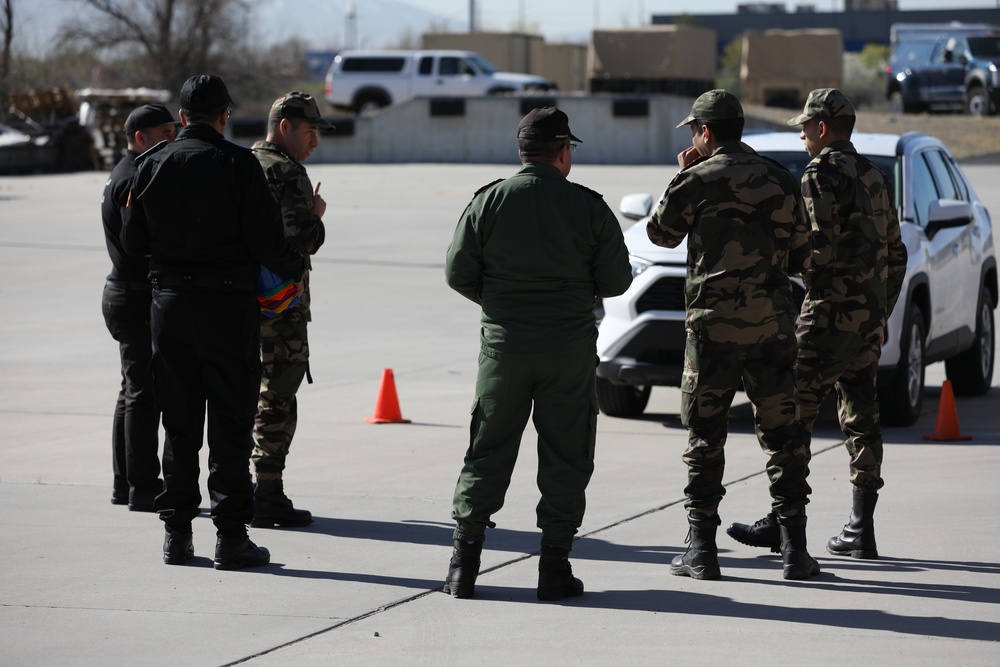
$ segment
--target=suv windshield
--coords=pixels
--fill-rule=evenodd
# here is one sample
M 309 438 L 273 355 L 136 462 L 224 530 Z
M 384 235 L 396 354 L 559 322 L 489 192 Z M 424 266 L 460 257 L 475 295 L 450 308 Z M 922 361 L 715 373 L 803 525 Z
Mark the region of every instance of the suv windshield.
M 986 57 L 993 58 L 1000 57 L 1000 38 L 996 37 L 976 37 L 968 39 L 969 48 L 971 53 L 977 57 Z
M 795 178 L 800 180 L 805 168 L 811 160 L 808 154 L 804 150 L 800 151 L 758 151 L 758 153 L 777 161 L 789 169 Z M 888 177 L 895 194 L 895 203 L 898 209 L 900 203 L 899 173 L 897 168 L 897 161 L 895 157 L 867 155 L 867 157 Z

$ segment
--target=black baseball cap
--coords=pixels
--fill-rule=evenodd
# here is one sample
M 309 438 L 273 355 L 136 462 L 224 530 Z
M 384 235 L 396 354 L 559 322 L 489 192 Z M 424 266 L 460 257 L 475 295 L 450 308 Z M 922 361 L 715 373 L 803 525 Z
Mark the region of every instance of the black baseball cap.
M 209 113 L 218 111 L 227 106 L 231 106 L 233 101 L 223 80 L 219 76 L 202 74 L 191 77 L 182 86 L 179 100 L 182 108 L 188 111 L 196 113 Z
M 147 104 L 134 109 L 127 118 L 124 125 L 124 131 L 127 136 L 132 136 L 135 132 L 162 125 L 181 125 L 180 121 L 176 121 L 170 112 L 164 105 L 158 104 Z
M 534 109 L 524 116 L 518 127 L 517 137 L 531 140 L 546 141 L 570 140 L 575 142 L 582 143 L 582 141 L 571 133 L 568 122 L 568 117 L 564 112 L 555 107 L 541 107 Z

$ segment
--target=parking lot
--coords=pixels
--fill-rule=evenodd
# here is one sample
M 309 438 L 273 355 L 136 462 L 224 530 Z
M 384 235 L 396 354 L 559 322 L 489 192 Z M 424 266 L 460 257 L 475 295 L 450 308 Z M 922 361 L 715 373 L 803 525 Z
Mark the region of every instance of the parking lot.
M 111 505 L 110 419 L 119 382 L 117 348 L 104 327 L 99 300 L 109 264 L 101 232 L 99 205 L 105 173 L 0 179 L 0 281 L 4 321 L 0 333 L 4 437 L 0 442 L 0 628 L 3 665 L 249 665 L 670 664 L 829 664 L 843 659 L 890 665 L 996 665 L 1000 660 L 1000 563 L 995 536 L 1000 532 L 1000 421 L 1000 376 L 987 396 L 957 401 L 958 417 L 971 442 L 938 443 L 921 438 L 933 431 L 944 365 L 928 367 L 925 413 L 913 427 L 886 430 L 885 486 L 876 515 L 881 561 L 859 561 L 828 556 L 822 545 L 841 528 L 851 508 L 846 456 L 832 411 L 825 412 L 814 440 L 809 540 L 824 573 L 806 582 L 784 582 L 779 559 L 719 535 L 723 580 L 712 582 L 670 576 L 667 565 L 685 546 L 683 449 L 676 389 L 656 388 L 643 419 L 599 418 L 597 470 L 588 493 L 588 512 L 572 559 L 588 591 L 582 598 L 552 605 L 536 602 L 535 456 L 530 425 L 508 500 L 487 540 L 476 600 L 456 600 L 439 593 L 451 548 L 450 499 L 464 453 L 478 347 L 478 309 L 443 283 L 444 253 L 461 210 L 480 186 L 517 169 L 511 165 L 315 165 L 309 171 L 328 203 L 326 244 L 313 261 L 312 383 L 299 393 L 300 420 L 284 482 L 291 498 L 318 518 L 305 530 L 251 530 L 252 539 L 272 552 L 272 565 L 252 571 L 218 572 L 210 565 L 215 531 L 204 513 L 194 524 L 195 558 L 188 567 L 165 567 L 161 561 L 162 528 L 156 517 Z M 720 511 L 724 523 L 757 520 L 767 509 L 768 497 L 749 407 L 739 394 L 727 450 L 727 494 Z M 661 192 L 675 167 L 587 166 L 575 168 L 570 178 L 603 193 L 613 208 L 627 192 Z M 383 368 L 393 368 L 401 410 L 411 424 L 369 425 Z M 995 219 L 1000 215 L 1000 164 L 964 167 Z

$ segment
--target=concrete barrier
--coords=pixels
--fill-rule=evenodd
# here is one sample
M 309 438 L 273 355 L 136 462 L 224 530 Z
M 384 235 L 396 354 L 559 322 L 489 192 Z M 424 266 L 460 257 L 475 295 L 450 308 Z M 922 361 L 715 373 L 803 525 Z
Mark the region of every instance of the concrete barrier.
M 674 127 L 689 113 L 692 99 L 668 95 L 657 95 L 638 97 L 568 95 L 557 97 L 418 98 L 387 108 L 373 116 L 331 119 L 340 126 L 334 133 L 324 135 L 309 163 L 517 163 L 516 128 L 522 116 L 535 106 L 556 105 L 568 114 L 573 133 L 584 141 L 573 157 L 576 164 L 675 164 L 677 153 L 690 145 L 690 129 Z M 748 117 L 747 128 L 774 129 L 775 125 Z M 235 136 L 233 140 L 248 145 L 260 136 Z M 257 125 L 245 119 L 241 127 L 248 128 Z

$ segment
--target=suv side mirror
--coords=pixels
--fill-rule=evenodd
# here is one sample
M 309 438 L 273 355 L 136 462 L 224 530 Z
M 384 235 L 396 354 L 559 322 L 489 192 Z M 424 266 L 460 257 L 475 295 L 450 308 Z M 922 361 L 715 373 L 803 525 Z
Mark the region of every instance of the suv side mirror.
M 649 215 L 652 209 L 653 199 L 651 195 L 646 193 L 639 193 L 626 195 L 621 199 L 619 210 L 624 217 L 631 220 L 639 220 Z
M 974 218 L 972 205 L 968 202 L 944 199 L 931 201 L 928 207 L 928 222 L 925 232 L 929 240 L 933 238 L 937 232 L 943 229 L 961 227 L 971 223 Z

